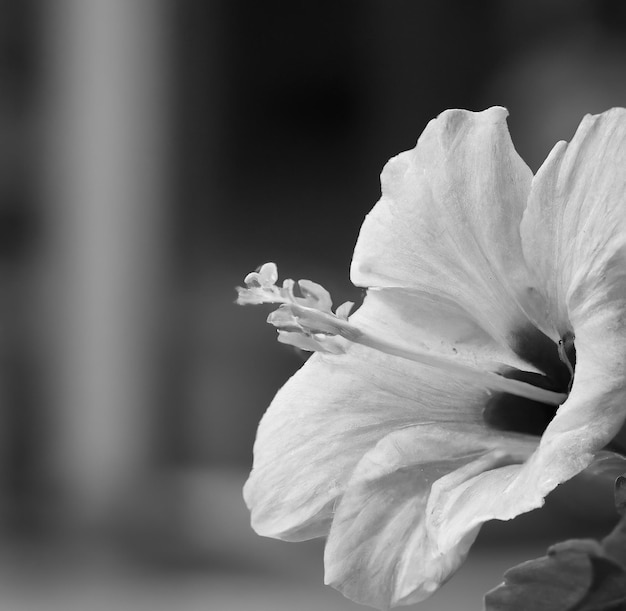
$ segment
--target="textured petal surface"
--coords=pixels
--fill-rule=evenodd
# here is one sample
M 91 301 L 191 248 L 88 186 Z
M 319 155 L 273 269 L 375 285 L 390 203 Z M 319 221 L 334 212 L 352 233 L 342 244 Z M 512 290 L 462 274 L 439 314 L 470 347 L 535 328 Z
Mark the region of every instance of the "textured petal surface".
M 449 529 L 439 545 L 445 550 L 455 545 L 464 532 L 489 519 L 508 519 L 541 505 L 543 499 L 554 487 L 585 469 L 622 428 L 626 415 L 626 258 L 626 110 L 613 111 L 584 119 L 571 144 L 558 144 L 536 176 L 522 228 L 525 254 L 541 281 L 540 288 L 548 300 L 554 335 L 561 336 L 571 332 L 575 335 L 576 369 L 571 393 L 543 434 L 539 447 L 523 466 L 508 466 L 479 475 L 457 487 L 446 486 L 445 477 L 435 485 L 428 510 L 430 525 L 438 531 L 445 522 Z
M 462 482 L 453 479 L 454 474 L 444 477 L 434 485 L 426 512 L 428 527 L 432 533 L 437 533 L 439 549 L 445 552 L 456 547 L 472 529 L 490 519 L 506 520 L 541 506 L 546 495 L 558 485 L 579 473 L 592 462 L 597 451 L 610 439 L 615 423 L 623 420 L 623 402 L 618 401 L 615 393 L 601 391 L 602 379 L 595 374 L 588 376 L 581 372 L 576 375 L 572 393 L 542 437 L 538 448 L 523 465 L 508 465 L 479 474 Z M 584 358 L 579 367 L 584 370 Z
M 246 501 L 251 509 L 253 526 L 260 534 L 292 540 L 298 540 L 327 534 L 334 505 L 342 493 L 355 465 L 382 437 L 395 430 L 421 423 L 436 423 L 443 427 L 452 422 L 484 427 L 482 412 L 490 394 L 478 384 L 461 383 L 448 373 L 357 345 L 348 345 L 346 355 L 315 355 L 280 390 L 261 422 L 254 449 L 254 468 L 244 490 Z M 360 309 L 349 321 L 363 329 L 376 328 L 390 338 L 399 337 L 413 344 L 434 345 L 434 338 L 416 329 L 414 316 L 429 313 L 419 306 L 412 295 L 385 291 L 369 295 Z M 453 311 L 449 310 L 446 350 L 459 358 L 472 359 L 477 366 L 488 367 L 495 355 L 484 332 L 474 334 L 474 329 L 464 318 L 452 316 Z M 457 331 L 466 343 L 453 344 Z M 415 311 L 411 310 L 410 303 L 415 303 Z
M 381 175 L 382 197 L 364 221 L 355 250 L 351 274 L 354 283 L 360 286 L 412 288 L 453 302 L 465 310 L 491 335 L 503 344 L 512 343 L 511 332 L 529 323 L 525 311 L 536 311 L 535 297 L 522 254 L 519 229 L 533 174 L 514 150 L 506 125 L 507 110 L 495 107 L 480 113 L 458 110 L 447 111 L 429 123 L 414 149 L 389 160 Z
M 607 307 L 620 313 L 624 311 L 626 274 L 626 109 L 614 109 L 600 115 L 585 117 L 571 142 L 557 144 L 534 178 L 528 205 L 521 227 L 524 255 L 537 276 L 541 290 L 548 300 L 548 316 L 559 337 L 595 314 L 603 315 Z
M 462 541 L 444 553 L 439 552 L 437 540 L 426 528 L 425 511 L 431 487 L 435 481 L 452 472 L 461 474 L 460 478 L 503 464 L 523 461 L 533 450 L 536 444 L 534 440 L 517 436 L 498 435 L 482 427 L 469 425 L 441 427 L 437 425 L 426 424 L 394 432 L 382 439 L 359 463 L 337 508 L 327 543 L 325 557 L 326 581 L 357 602 L 383 609 L 393 606 L 410 604 L 427 598 L 461 565 L 478 532 L 478 527 L 464 533 Z
M 574 334 L 577 357 L 576 372 L 571 394 L 547 430 L 541 443 L 547 450 L 553 446 L 556 464 L 551 467 L 555 473 L 570 474 L 588 464 L 594 455 L 617 435 L 626 417 L 626 109 L 614 109 L 600 115 L 585 117 L 570 144 L 561 143 L 556 146 L 534 179 L 528 206 L 522 225 L 524 251 L 527 259 L 537 273 L 552 314 L 552 326 L 561 337 L 569 331 Z
M 483 371 L 496 371 L 512 368 L 533 372 L 540 372 L 532 364 L 522 359 L 507 345 L 499 344 L 459 305 L 447 299 L 413 289 L 383 288 L 369 290 L 363 306 L 351 320 L 365 330 L 384 335 L 390 341 L 396 341 L 412 345 L 417 349 L 442 355 Z

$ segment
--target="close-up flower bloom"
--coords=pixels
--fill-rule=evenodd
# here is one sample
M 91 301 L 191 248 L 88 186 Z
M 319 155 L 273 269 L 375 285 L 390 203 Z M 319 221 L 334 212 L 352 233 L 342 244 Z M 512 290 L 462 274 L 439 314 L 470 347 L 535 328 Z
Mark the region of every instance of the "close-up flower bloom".
M 582 472 L 596 472 L 619 458 L 612 443 L 626 420 L 626 109 L 617 109 L 584 118 L 570 143 L 558 142 L 535 176 L 514 149 L 506 126 L 507 110 L 496 106 L 480 113 L 450 109 L 429 123 L 414 148 L 389 160 L 381 175 L 382 197 L 363 222 L 351 265 L 351 282 L 368 290 L 361 306 L 352 315 L 350 302 L 333 311 L 329 293 L 311 281 L 286 281 L 279 288 L 277 267 L 269 263 L 247 277 L 237 302 L 281 304 L 268 320 L 279 329 L 279 340 L 315 353 L 278 393 L 260 423 L 254 450 L 254 466 L 244 490 L 254 529 L 261 535 L 294 541 L 326 536 L 325 581 L 355 601 L 380 608 L 410 604 L 427 598 L 461 566 L 483 523 L 491 519 L 507 520 L 541 506 L 554 487 Z

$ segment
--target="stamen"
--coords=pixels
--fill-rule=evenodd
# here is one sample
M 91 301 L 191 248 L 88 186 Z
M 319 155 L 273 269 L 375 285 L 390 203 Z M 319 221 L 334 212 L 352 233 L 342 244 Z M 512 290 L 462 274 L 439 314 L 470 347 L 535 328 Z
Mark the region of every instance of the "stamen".
M 308 281 L 299 281 L 298 285 L 304 297 L 296 297 L 294 293 L 294 281 L 288 280 L 284 281 L 282 290 L 275 286 L 277 274 L 274 264 L 265 264 L 258 273 L 249 274 L 246 278 L 247 288 L 238 287 L 238 304 L 262 303 L 281 303 L 280 307 L 269 315 L 268 322 L 279 329 L 279 341 L 292 344 L 302 349 L 338 353 L 344 352 L 345 340 L 385 353 L 442 370 L 470 383 L 480 385 L 492 391 L 502 392 L 553 405 L 561 405 L 568 395 L 547 390 L 519 380 L 506 378 L 496 373 L 479 370 L 445 356 L 417 350 L 411 345 L 393 342 L 357 327 L 348 321 L 348 314 L 353 304 L 349 301 L 342 305 L 333 314 L 330 295 L 322 286 Z M 264 276 L 260 282 L 259 275 Z

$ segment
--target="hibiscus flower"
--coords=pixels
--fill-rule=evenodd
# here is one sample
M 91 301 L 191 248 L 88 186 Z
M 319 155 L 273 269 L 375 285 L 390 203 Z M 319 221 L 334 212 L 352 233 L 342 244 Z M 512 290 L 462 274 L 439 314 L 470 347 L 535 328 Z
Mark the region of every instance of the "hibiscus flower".
M 462 564 L 484 521 L 506 520 L 541 506 L 550 490 L 581 472 L 617 459 L 607 448 L 626 420 L 626 110 L 616 109 L 584 119 L 570 143 L 558 142 L 535 177 L 514 149 L 506 125 L 507 110 L 495 106 L 481 113 L 450 109 L 429 123 L 414 149 L 389 160 L 381 175 L 382 197 L 363 222 L 351 266 L 351 281 L 368 290 L 362 306 L 351 316 L 349 302 L 333 312 L 329 294 L 316 283 L 287 281 L 279 288 L 276 265 L 267 264 L 246 278 L 246 288 L 239 288 L 239 303 L 280 303 L 268 320 L 279 328 L 279 339 L 315 353 L 278 393 L 261 422 L 254 448 L 254 466 L 244 490 L 254 529 L 261 535 L 294 541 L 326 536 L 325 580 L 354 601 L 380 608 L 414 603 L 428 597 Z

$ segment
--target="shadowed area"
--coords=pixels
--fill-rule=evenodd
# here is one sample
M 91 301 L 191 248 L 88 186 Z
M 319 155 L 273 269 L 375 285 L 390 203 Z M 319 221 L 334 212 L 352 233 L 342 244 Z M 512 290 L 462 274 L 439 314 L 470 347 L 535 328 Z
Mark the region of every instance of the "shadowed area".
M 519 331 L 515 350 L 518 355 L 545 373 L 544 375 L 512 369 L 502 372 L 503 377 L 522 381 L 544 389 L 562 393 L 568 393 L 574 378 L 567 364 L 562 361 L 559 355 L 559 346 L 539 330 L 533 327 Z M 485 421 L 490 427 L 500 430 L 541 436 L 556 414 L 558 406 L 550 405 L 506 393 L 496 393 L 488 402 L 483 412 Z M 564 353 L 574 372 L 576 361 L 576 353 L 573 338 L 568 337 L 561 341 Z

